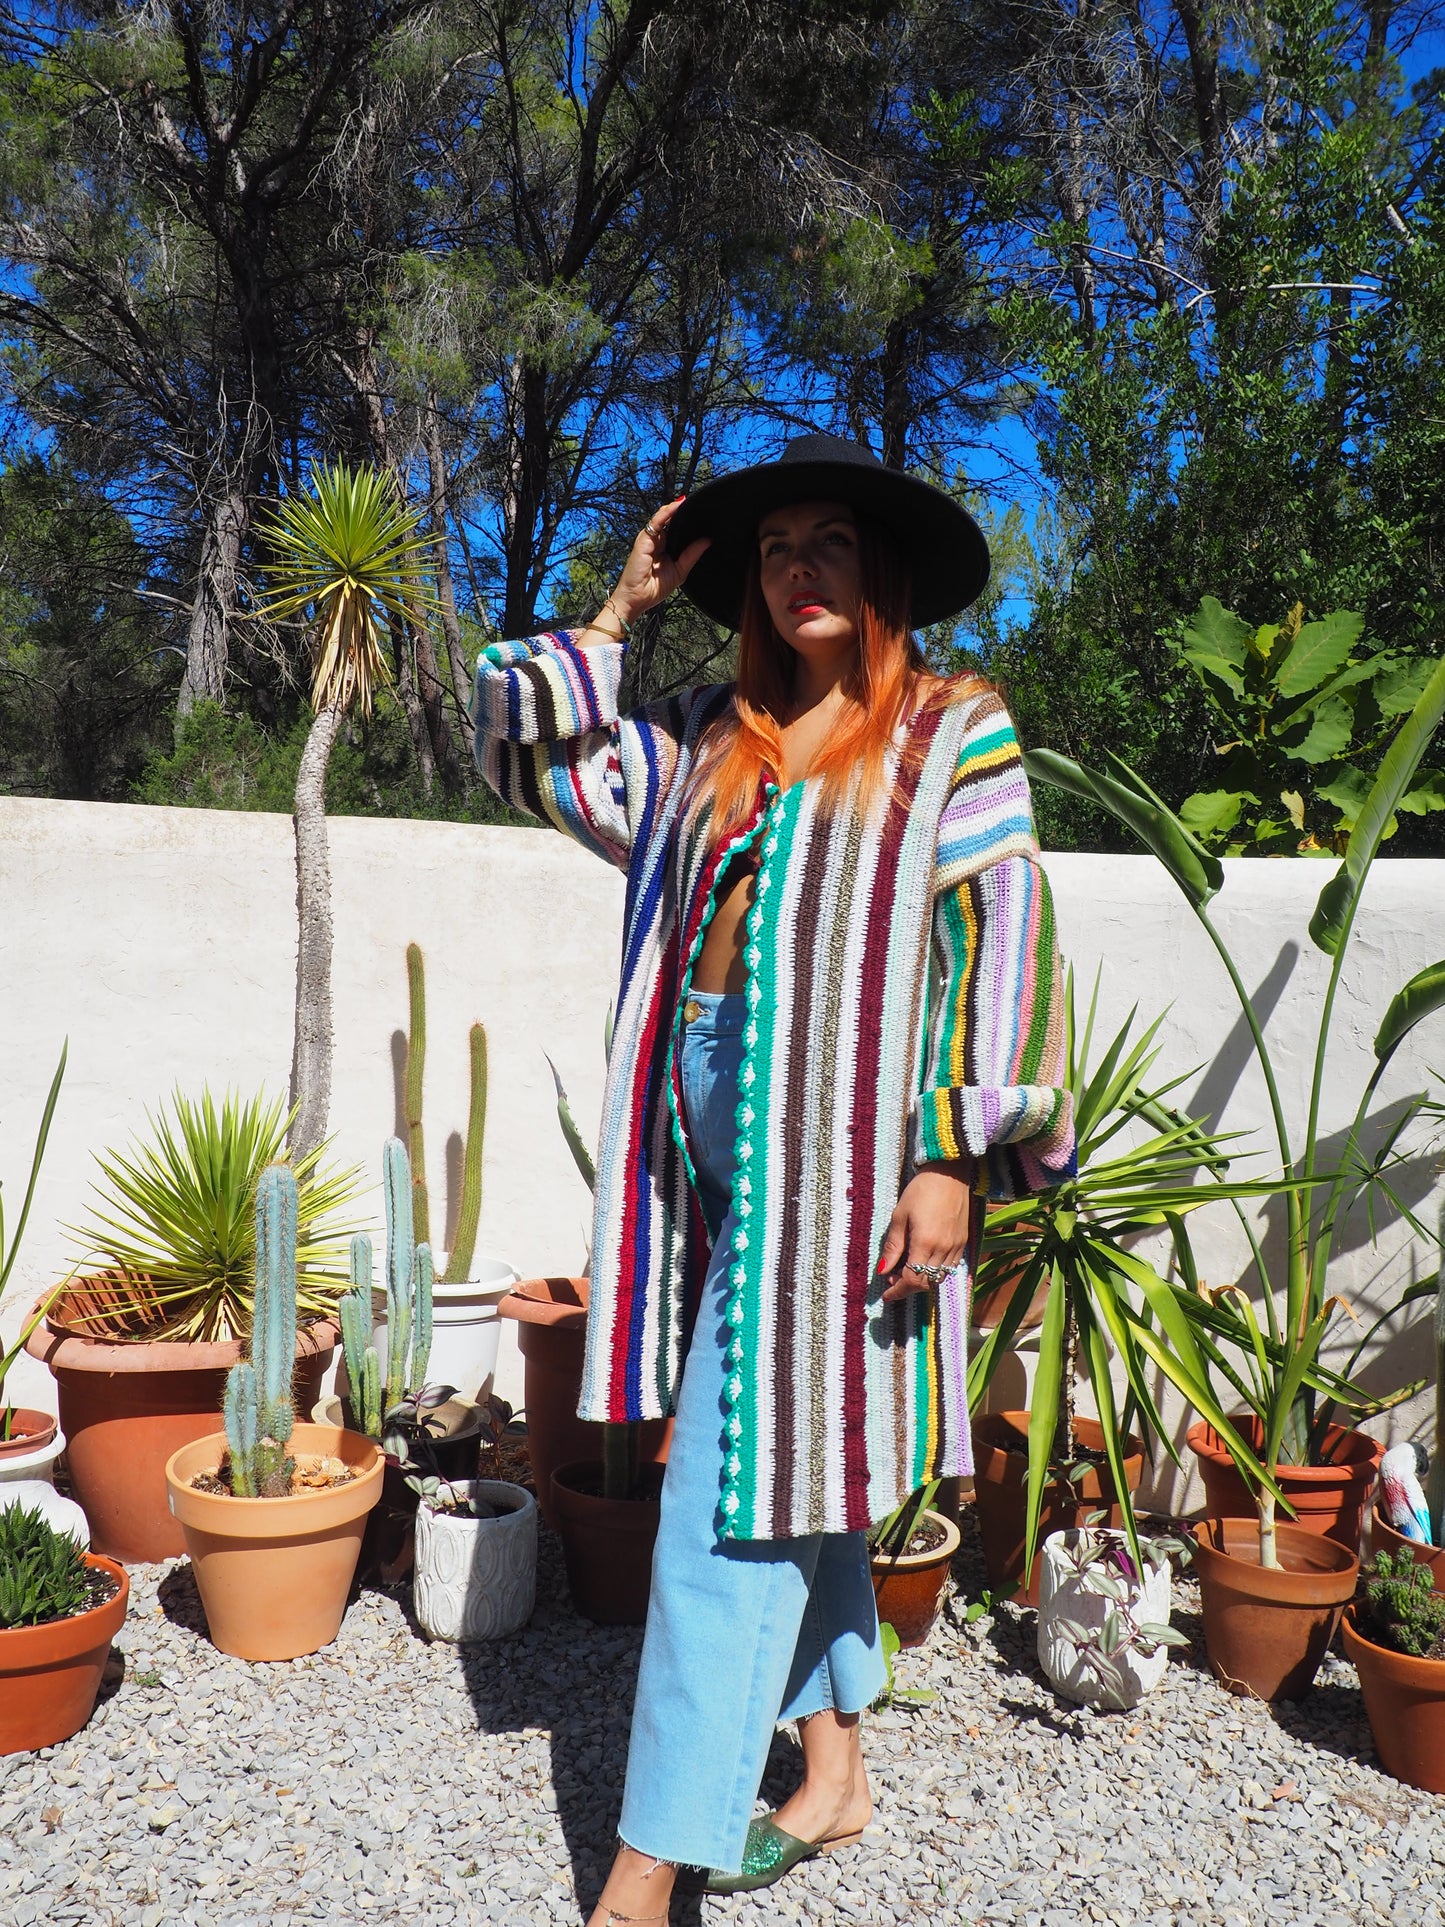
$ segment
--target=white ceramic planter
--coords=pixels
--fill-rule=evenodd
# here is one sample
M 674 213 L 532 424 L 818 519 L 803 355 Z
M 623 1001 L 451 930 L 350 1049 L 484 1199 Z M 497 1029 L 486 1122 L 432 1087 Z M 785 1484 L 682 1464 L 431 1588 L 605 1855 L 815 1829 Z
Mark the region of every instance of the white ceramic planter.
M 517 1280 L 517 1272 L 500 1260 L 479 1258 L 473 1261 L 471 1280 L 447 1285 L 439 1280 L 433 1286 L 433 1343 L 426 1377 L 431 1384 L 451 1384 L 467 1401 L 480 1402 L 492 1389 L 500 1340 L 498 1305 Z M 373 1336 L 384 1383 L 387 1357 L 387 1334 L 384 1292 L 375 1291 L 373 1301 L 378 1320 Z
M 26 1479 L 6 1480 L 0 1487 L 0 1511 L 14 1504 L 28 1510 L 39 1510 L 54 1530 L 75 1537 L 83 1549 L 88 1549 L 91 1543 L 89 1525 L 84 1512 L 78 1504 L 60 1494 L 46 1477 Z
M 1082 1534 L 1075 1529 L 1051 1534 L 1042 1546 L 1038 1617 L 1038 1660 L 1057 1691 L 1070 1700 L 1102 1709 L 1123 1710 L 1133 1706 L 1162 1679 L 1168 1663 L 1168 1646 L 1161 1645 L 1147 1658 L 1133 1647 L 1106 1661 L 1094 1648 L 1093 1641 L 1102 1641 L 1105 1619 L 1112 1605 L 1121 1615 L 1127 1610 L 1136 1623 L 1168 1624 L 1171 1600 L 1171 1571 L 1168 1561 L 1148 1569 L 1143 1586 L 1130 1585 L 1128 1600 L 1120 1604 L 1093 1588 L 1090 1572 L 1076 1573 L 1064 1555 L 1067 1548 L 1076 1545 Z M 1082 1642 L 1063 1630 L 1063 1621 L 1085 1629 Z
M 64 1434 L 58 1430 L 46 1445 L 27 1452 L 6 1455 L 0 1459 L 0 1485 L 21 1481 L 43 1481 L 54 1487 L 53 1468 L 66 1443 Z
M 491 1520 L 433 1511 L 424 1501 L 418 1507 L 415 1537 L 414 1606 L 419 1623 L 430 1638 L 456 1642 L 492 1640 L 516 1631 L 528 1621 L 534 1606 L 536 1585 L 537 1507 L 531 1494 L 510 1483 L 482 1480 L 456 1483 L 455 1490 L 514 1505 L 513 1511 Z

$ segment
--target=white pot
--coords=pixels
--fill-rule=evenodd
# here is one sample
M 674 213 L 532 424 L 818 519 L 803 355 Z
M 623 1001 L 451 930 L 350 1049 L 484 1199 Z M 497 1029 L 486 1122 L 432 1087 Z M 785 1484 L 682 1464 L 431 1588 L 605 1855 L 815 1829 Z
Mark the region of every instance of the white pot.
M 418 1621 L 429 1637 L 453 1642 L 491 1640 L 517 1631 L 530 1617 L 536 1598 L 537 1507 L 533 1496 L 523 1488 L 502 1481 L 455 1481 L 454 1489 L 469 1496 L 478 1493 L 497 1504 L 511 1503 L 515 1509 L 493 1520 L 435 1511 L 423 1500 L 418 1506 L 415 1536 L 414 1605 Z
M 492 1389 L 500 1340 L 499 1302 L 518 1280 L 518 1273 L 499 1259 L 474 1258 L 471 1280 L 454 1283 L 433 1282 L 433 1343 L 427 1371 L 428 1383 L 453 1385 L 463 1398 L 479 1404 Z M 387 1334 L 384 1291 L 375 1291 L 373 1302 L 379 1321 L 373 1334 L 383 1385 L 386 1376 Z
M 1125 1601 L 1117 1602 L 1094 1588 L 1090 1572 L 1076 1573 L 1065 1556 L 1085 1535 L 1079 1528 L 1052 1534 L 1043 1542 L 1038 1611 L 1038 1659 L 1056 1690 L 1066 1698 L 1101 1709 L 1125 1710 L 1133 1706 L 1164 1677 L 1170 1649 L 1162 1644 L 1147 1657 L 1133 1646 L 1108 1659 L 1097 1649 L 1110 1608 L 1138 1623 L 1168 1624 L 1171 1600 L 1171 1569 L 1167 1560 L 1148 1569 L 1142 1586 L 1131 1581 Z M 1063 1621 L 1082 1629 L 1082 1634 L 1064 1631 Z
M 66 1443 L 63 1433 L 57 1430 L 53 1438 L 45 1445 L 26 1452 L 0 1457 L 0 1486 L 17 1481 L 43 1481 L 53 1487 L 53 1468 Z
M 0 1512 L 13 1505 L 29 1510 L 39 1510 L 55 1531 L 74 1536 L 83 1549 L 90 1547 L 90 1528 L 82 1508 L 75 1502 L 61 1495 L 47 1478 L 15 1480 L 8 1479 L 0 1487 Z

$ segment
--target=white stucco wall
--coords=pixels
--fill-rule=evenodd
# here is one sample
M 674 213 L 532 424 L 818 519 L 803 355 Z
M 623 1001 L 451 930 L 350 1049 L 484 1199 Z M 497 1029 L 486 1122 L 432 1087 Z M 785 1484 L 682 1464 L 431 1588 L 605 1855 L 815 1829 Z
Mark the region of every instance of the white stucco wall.
M 0 1172 L 9 1223 L 18 1211 L 39 1112 L 63 1037 L 70 1037 L 69 1070 L 0 1331 L 13 1336 L 21 1310 L 74 1256 L 64 1225 L 83 1216 L 94 1151 L 122 1145 L 172 1087 L 285 1091 L 289 1072 L 295 948 L 294 870 L 288 817 L 0 799 Z M 557 1061 L 584 1132 L 595 1132 L 600 1109 L 604 1024 L 619 953 L 622 877 L 548 832 L 341 819 L 330 824 L 335 915 L 335 1067 L 331 1120 L 339 1154 L 375 1173 L 379 1224 L 379 1148 L 397 1122 L 394 1041 L 407 1025 L 404 945 L 415 938 L 426 952 L 428 989 L 427 1140 L 434 1202 L 444 1187 L 446 1139 L 466 1125 L 468 1025 L 479 1017 L 489 1030 L 490 1089 L 480 1250 L 508 1259 L 523 1276 L 581 1267 L 591 1202 L 560 1137 L 545 1050 Z M 1100 969 L 1100 1029 L 1106 1037 L 1135 1003 L 1146 1020 L 1168 1005 L 1159 1070 L 1191 1073 L 1179 1096 L 1235 1129 L 1260 1129 L 1269 1113 L 1225 971 L 1181 897 L 1152 858 L 1048 857 L 1064 945 L 1086 995 Z M 1232 861 L 1215 916 L 1265 1019 L 1293 1131 L 1302 1131 L 1314 1030 L 1328 963 L 1308 942 L 1307 919 L 1331 866 L 1300 862 Z M 1387 1000 L 1416 969 L 1445 955 L 1445 862 L 1385 862 L 1372 878 L 1338 1013 L 1323 1112 L 1326 1135 L 1345 1131 L 1373 1060 L 1370 1043 Z M 1384 1224 L 1375 1249 L 1357 1212 L 1336 1284 L 1367 1323 L 1429 1259 L 1403 1223 Z M 1445 1015 L 1423 1024 L 1388 1072 L 1371 1112 L 1383 1116 L 1445 1064 Z M 1381 1334 L 1365 1374 L 1378 1387 L 1431 1373 L 1424 1310 Z M 1225 1216 L 1195 1219 L 1202 1269 L 1212 1284 L 1243 1275 L 1247 1251 L 1239 1228 Z M 1411 1202 L 1432 1223 L 1441 1201 L 1437 1159 L 1422 1152 L 1398 1177 Z M 51 1404 L 49 1374 L 24 1360 L 11 1388 L 30 1403 Z M 1391 1437 L 1426 1429 L 1423 1397 L 1387 1422 Z M 498 1382 L 517 1397 L 518 1362 L 509 1328 Z M 1188 1492 L 1165 1476 L 1153 1496 L 1187 1504 Z

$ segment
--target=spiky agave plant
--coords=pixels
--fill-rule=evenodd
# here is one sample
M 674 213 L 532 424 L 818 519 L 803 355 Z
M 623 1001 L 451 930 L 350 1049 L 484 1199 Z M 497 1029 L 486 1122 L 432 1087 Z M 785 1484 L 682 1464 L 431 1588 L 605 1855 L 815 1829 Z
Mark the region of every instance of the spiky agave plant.
M 354 705 L 369 717 L 375 693 L 391 677 L 383 649 L 383 630 L 389 621 L 419 620 L 436 605 L 434 592 L 417 579 L 429 542 L 417 533 L 420 517 L 399 499 L 391 478 L 370 465 L 312 465 L 308 490 L 288 498 L 257 527 L 272 551 L 271 594 L 258 612 L 272 621 L 303 619 L 314 633 L 315 658 L 311 698 L 314 716 L 298 771 L 294 815 L 298 885 L 298 965 L 291 1098 L 296 1113 L 290 1139 L 293 1156 L 305 1156 L 325 1134 L 331 1083 L 331 974 L 332 926 L 324 793 L 329 758 L 344 719 Z

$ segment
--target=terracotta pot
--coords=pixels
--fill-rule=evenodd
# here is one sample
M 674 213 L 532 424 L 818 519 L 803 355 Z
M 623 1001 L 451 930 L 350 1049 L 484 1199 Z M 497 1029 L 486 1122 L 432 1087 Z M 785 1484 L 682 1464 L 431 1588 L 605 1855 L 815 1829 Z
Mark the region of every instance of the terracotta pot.
M 186 1545 L 179 1525 L 167 1506 L 166 1462 L 180 1447 L 214 1433 L 228 1371 L 244 1355 L 241 1340 L 211 1343 L 105 1339 L 66 1330 L 56 1321 L 63 1309 L 53 1306 L 51 1317 L 31 1335 L 26 1350 L 49 1366 L 57 1382 L 60 1422 L 67 1436 L 67 1462 L 73 1493 L 85 1510 L 96 1550 L 128 1563 L 153 1562 L 183 1554 Z M 340 1335 L 337 1323 L 326 1319 L 298 1333 L 295 1399 L 301 1411 L 312 1407 Z
M 989 1289 L 975 1295 L 970 1306 L 969 1322 L 972 1329 L 987 1332 L 997 1326 L 1011 1301 L 1014 1289 L 1027 1267 L 1027 1261 L 1021 1258 L 1018 1262 L 1000 1270 Z M 1046 1274 L 1033 1293 L 1017 1331 L 1036 1330 L 1042 1323 L 1051 1282 Z M 1019 1225 L 1017 1231 L 1037 1230 L 1033 1225 Z M 991 1212 L 999 1207 L 990 1205 L 987 1209 Z M 988 1229 L 984 1230 L 985 1249 Z
M 1037 1552 L 1028 1580 L 1024 1585 L 1028 1412 L 1006 1411 L 978 1416 L 972 1424 L 975 1465 L 975 1500 L 990 1590 L 997 1592 L 1014 1583 L 1019 1589 L 1013 1596 L 1015 1604 L 1037 1607 L 1041 1562 Z M 1078 1484 L 1060 1481 L 1044 1489 L 1038 1546 L 1053 1532 L 1084 1526 L 1088 1514 L 1106 1511 L 1102 1524 L 1121 1525 L 1116 1493 L 1106 1464 L 1090 1470 Z M 1144 1467 L 1143 1442 L 1131 1436 L 1126 1443 L 1125 1468 L 1129 1491 L 1137 1490 Z M 1081 1417 L 1074 1422 L 1078 1442 L 1090 1451 L 1103 1449 L 1103 1429 L 1097 1421 Z
M 57 1418 L 36 1408 L 13 1407 L 3 1408 L 8 1415 L 9 1437 L 0 1437 L 0 1462 L 41 1450 L 52 1442 L 58 1430 Z
M 1370 1515 L 1370 1554 L 1381 1552 L 1393 1554 L 1405 1548 L 1413 1553 L 1418 1563 L 1431 1566 L 1435 1591 L 1445 1592 L 1445 1548 L 1435 1548 L 1406 1538 L 1387 1523 L 1376 1504 Z
M 173 1454 L 164 1468 L 170 1503 L 182 1529 L 213 1642 L 223 1652 L 248 1660 L 289 1660 L 321 1649 L 337 1636 L 359 1554 L 365 1521 L 381 1494 L 384 1457 L 377 1442 L 339 1428 L 298 1422 L 292 1431 L 291 1453 L 339 1456 L 357 1475 L 349 1485 L 277 1498 L 241 1498 L 198 1491 L 188 1483 L 197 1472 L 217 1469 L 226 1451 L 223 1432 L 187 1444 Z
M 523 1281 L 499 1302 L 500 1315 L 518 1322 L 518 1342 L 524 1363 L 524 1403 L 528 1452 L 539 1506 L 547 1523 L 557 1530 L 551 1495 L 552 1472 L 560 1465 L 601 1459 L 602 1425 L 577 1418 L 581 1392 L 590 1279 L 555 1277 Z M 672 1420 L 651 1420 L 642 1424 L 638 1449 L 639 1463 L 665 1463 L 670 1444 Z
M 553 1470 L 551 1497 L 557 1530 L 562 1539 L 569 1589 L 579 1614 L 599 1624 L 643 1625 L 647 1616 L 653 1551 L 660 1519 L 661 1467 L 641 1468 L 647 1484 L 656 1489 L 639 1499 L 616 1501 L 601 1497 L 602 1463 L 598 1460 L 560 1465 Z
M 89 1569 L 106 1572 L 119 1583 L 119 1591 L 107 1602 L 75 1617 L 38 1626 L 0 1629 L 0 1755 L 30 1751 L 57 1744 L 78 1732 L 91 1717 L 112 1641 L 124 1622 L 129 1594 L 128 1578 L 121 1565 L 92 1553 L 84 1560 Z
M 1385 1446 L 1367 1435 L 1339 1426 L 1329 1426 L 1325 1435 L 1325 1452 L 1331 1463 L 1309 1467 L 1278 1465 L 1275 1476 L 1297 1515 L 1284 1521 L 1320 1536 L 1326 1536 L 1358 1556 L 1366 1508 L 1373 1492 Z M 1206 1492 L 1205 1510 L 1209 1518 L 1256 1518 L 1256 1506 L 1249 1490 L 1212 1427 L 1201 1422 L 1189 1429 L 1186 1442 L 1195 1453 Z M 1263 1431 L 1258 1420 L 1243 1414 L 1230 1417 L 1242 1437 L 1257 1451 L 1262 1443 Z
M 1357 1670 L 1374 1741 L 1381 1764 L 1390 1776 L 1429 1793 L 1445 1793 L 1445 1660 L 1412 1657 L 1375 1644 L 1357 1630 L 1353 1608 L 1342 1618 L 1341 1629 L 1344 1652 Z
M 1335 1540 L 1288 1523 L 1276 1524 L 1279 1571 L 1259 1566 L 1257 1520 L 1223 1518 L 1201 1521 L 1193 1527 L 1196 1546 L 1193 1568 L 1200 1584 L 1206 1648 L 1214 1674 L 1229 1691 L 1270 1701 L 1298 1699 L 1308 1691 L 1358 1577 L 1358 1560 Z
M 962 1542 L 957 1525 L 936 1511 L 928 1510 L 922 1517 L 945 1529 L 944 1541 L 933 1550 L 891 1558 L 876 1555 L 870 1562 L 878 1619 L 895 1627 L 901 1647 L 910 1648 L 925 1644 L 935 1624 L 951 1560 Z

